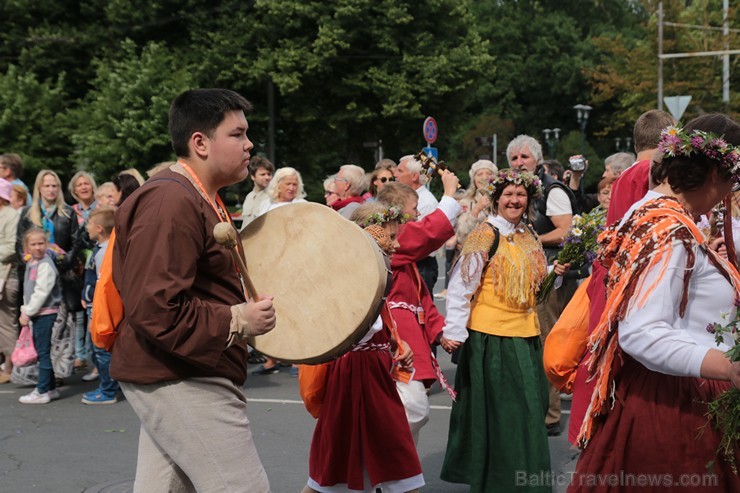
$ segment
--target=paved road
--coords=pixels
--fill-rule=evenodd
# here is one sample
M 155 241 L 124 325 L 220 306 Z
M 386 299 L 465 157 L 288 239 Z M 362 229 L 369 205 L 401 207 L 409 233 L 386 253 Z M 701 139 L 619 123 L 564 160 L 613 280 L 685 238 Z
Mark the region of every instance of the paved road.
M 94 388 L 96 384 L 82 382 L 80 375 L 73 375 L 61 389 L 62 399 L 48 405 L 25 406 L 18 403 L 17 398 L 30 389 L 10 384 L 0 386 L 0 408 L 2 412 L 2 426 L 0 430 L 0 491 L 21 493 L 41 491 L 54 493 L 93 492 L 130 492 L 134 475 L 139 421 L 126 401 L 110 406 L 88 406 L 80 403 L 82 394 Z M 296 379 L 284 371 L 275 375 L 248 378 L 246 388 L 249 404 L 249 414 L 260 455 L 275 493 L 291 493 L 300 491 L 306 481 L 309 446 L 315 422 L 304 409 L 299 397 Z M 438 478 L 446 446 L 450 402 L 448 396 L 435 385 L 430 399 L 433 407 L 430 421 L 421 432 L 419 451 L 427 485 L 423 492 L 453 493 L 469 491 L 467 487 L 443 482 Z M 564 436 L 549 439 L 553 468 L 556 474 L 573 470 L 575 453 L 568 445 Z M 454 381 L 454 366 L 445 353 L 440 353 L 440 364 L 449 380 Z M 564 486 L 554 490 L 564 492 Z M 567 413 L 563 424 L 567 426 Z

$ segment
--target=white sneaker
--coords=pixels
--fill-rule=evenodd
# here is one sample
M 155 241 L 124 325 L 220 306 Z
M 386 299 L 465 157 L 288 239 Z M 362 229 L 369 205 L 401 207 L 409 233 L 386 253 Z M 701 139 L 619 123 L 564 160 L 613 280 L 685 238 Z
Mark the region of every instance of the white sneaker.
M 59 390 L 56 388 L 48 391 L 49 399 L 51 400 L 55 400 L 60 399 L 61 396 Z
M 84 375 L 81 379 L 86 382 L 88 382 L 96 380 L 99 378 L 99 373 L 97 369 L 93 368 L 90 372 Z
M 50 402 L 49 392 L 45 393 L 39 393 L 36 388 L 33 391 L 26 395 L 20 397 L 19 402 L 23 404 L 46 404 Z

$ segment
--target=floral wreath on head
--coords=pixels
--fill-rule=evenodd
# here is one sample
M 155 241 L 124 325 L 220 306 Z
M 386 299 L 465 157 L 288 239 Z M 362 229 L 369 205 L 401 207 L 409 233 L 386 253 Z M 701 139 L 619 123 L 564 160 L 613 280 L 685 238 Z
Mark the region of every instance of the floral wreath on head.
M 382 225 L 387 222 L 396 221 L 400 223 L 404 223 L 409 219 L 408 215 L 403 213 L 400 207 L 394 206 L 390 206 L 387 210 L 380 212 L 374 214 L 365 220 L 361 225 L 362 227 L 366 228 L 373 225 Z
M 498 189 L 503 188 L 509 185 L 520 185 L 526 188 L 530 196 L 531 200 L 535 200 L 541 197 L 543 193 L 543 189 L 541 180 L 531 172 L 518 170 L 509 168 L 505 168 L 498 171 L 490 178 L 485 188 L 492 197 Z
M 689 134 L 680 126 L 670 126 L 662 130 L 658 149 L 664 157 L 676 157 L 680 156 L 689 157 L 693 155 L 702 155 L 719 162 L 720 166 L 729 172 L 735 181 L 740 181 L 740 148 L 729 144 L 722 137 L 712 133 L 700 130 L 694 130 Z

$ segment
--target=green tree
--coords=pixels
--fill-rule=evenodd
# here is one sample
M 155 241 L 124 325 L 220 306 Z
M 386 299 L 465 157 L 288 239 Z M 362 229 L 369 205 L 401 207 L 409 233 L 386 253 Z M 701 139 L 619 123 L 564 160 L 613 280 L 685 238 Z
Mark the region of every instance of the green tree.
M 69 162 L 67 158 L 71 150 L 65 131 L 64 106 L 65 94 L 63 89 L 64 75 L 60 74 L 55 81 L 39 81 L 34 74 L 24 72 L 14 65 L 10 65 L 4 74 L 0 74 L 0 149 L 19 153 L 24 159 L 24 177 L 26 181 L 32 180 L 38 169 L 47 168 L 62 171 Z
M 167 131 L 167 114 L 171 100 L 182 91 L 195 85 L 186 67 L 181 67 L 176 56 L 161 44 L 149 43 L 139 54 L 132 40 L 125 40 L 121 47 L 121 58 L 116 61 L 98 61 L 97 77 L 92 81 L 94 89 L 90 91 L 81 105 L 72 111 L 72 118 L 77 129 L 71 136 L 75 146 L 74 159 L 80 168 L 94 171 L 101 179 L 106 180 L 117 170 L 133 167 L 144 170 L 159 162 L 173 158 Z

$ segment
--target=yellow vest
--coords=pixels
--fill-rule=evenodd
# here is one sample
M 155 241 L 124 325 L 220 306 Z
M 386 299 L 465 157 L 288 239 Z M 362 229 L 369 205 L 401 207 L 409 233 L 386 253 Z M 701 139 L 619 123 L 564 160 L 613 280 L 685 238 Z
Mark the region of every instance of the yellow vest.
M 471 302 L 471 311 L 468 327 L 472 330 L 488 334 L 507 337 L 531 337 L 541 334 L 536 311 L 536 292 L 547 271 L 545 257 L 539 241 L 527 230 L 514 232 L 510 235 L 501 235 L 497 251 L 486 266 L 480 285 Z

